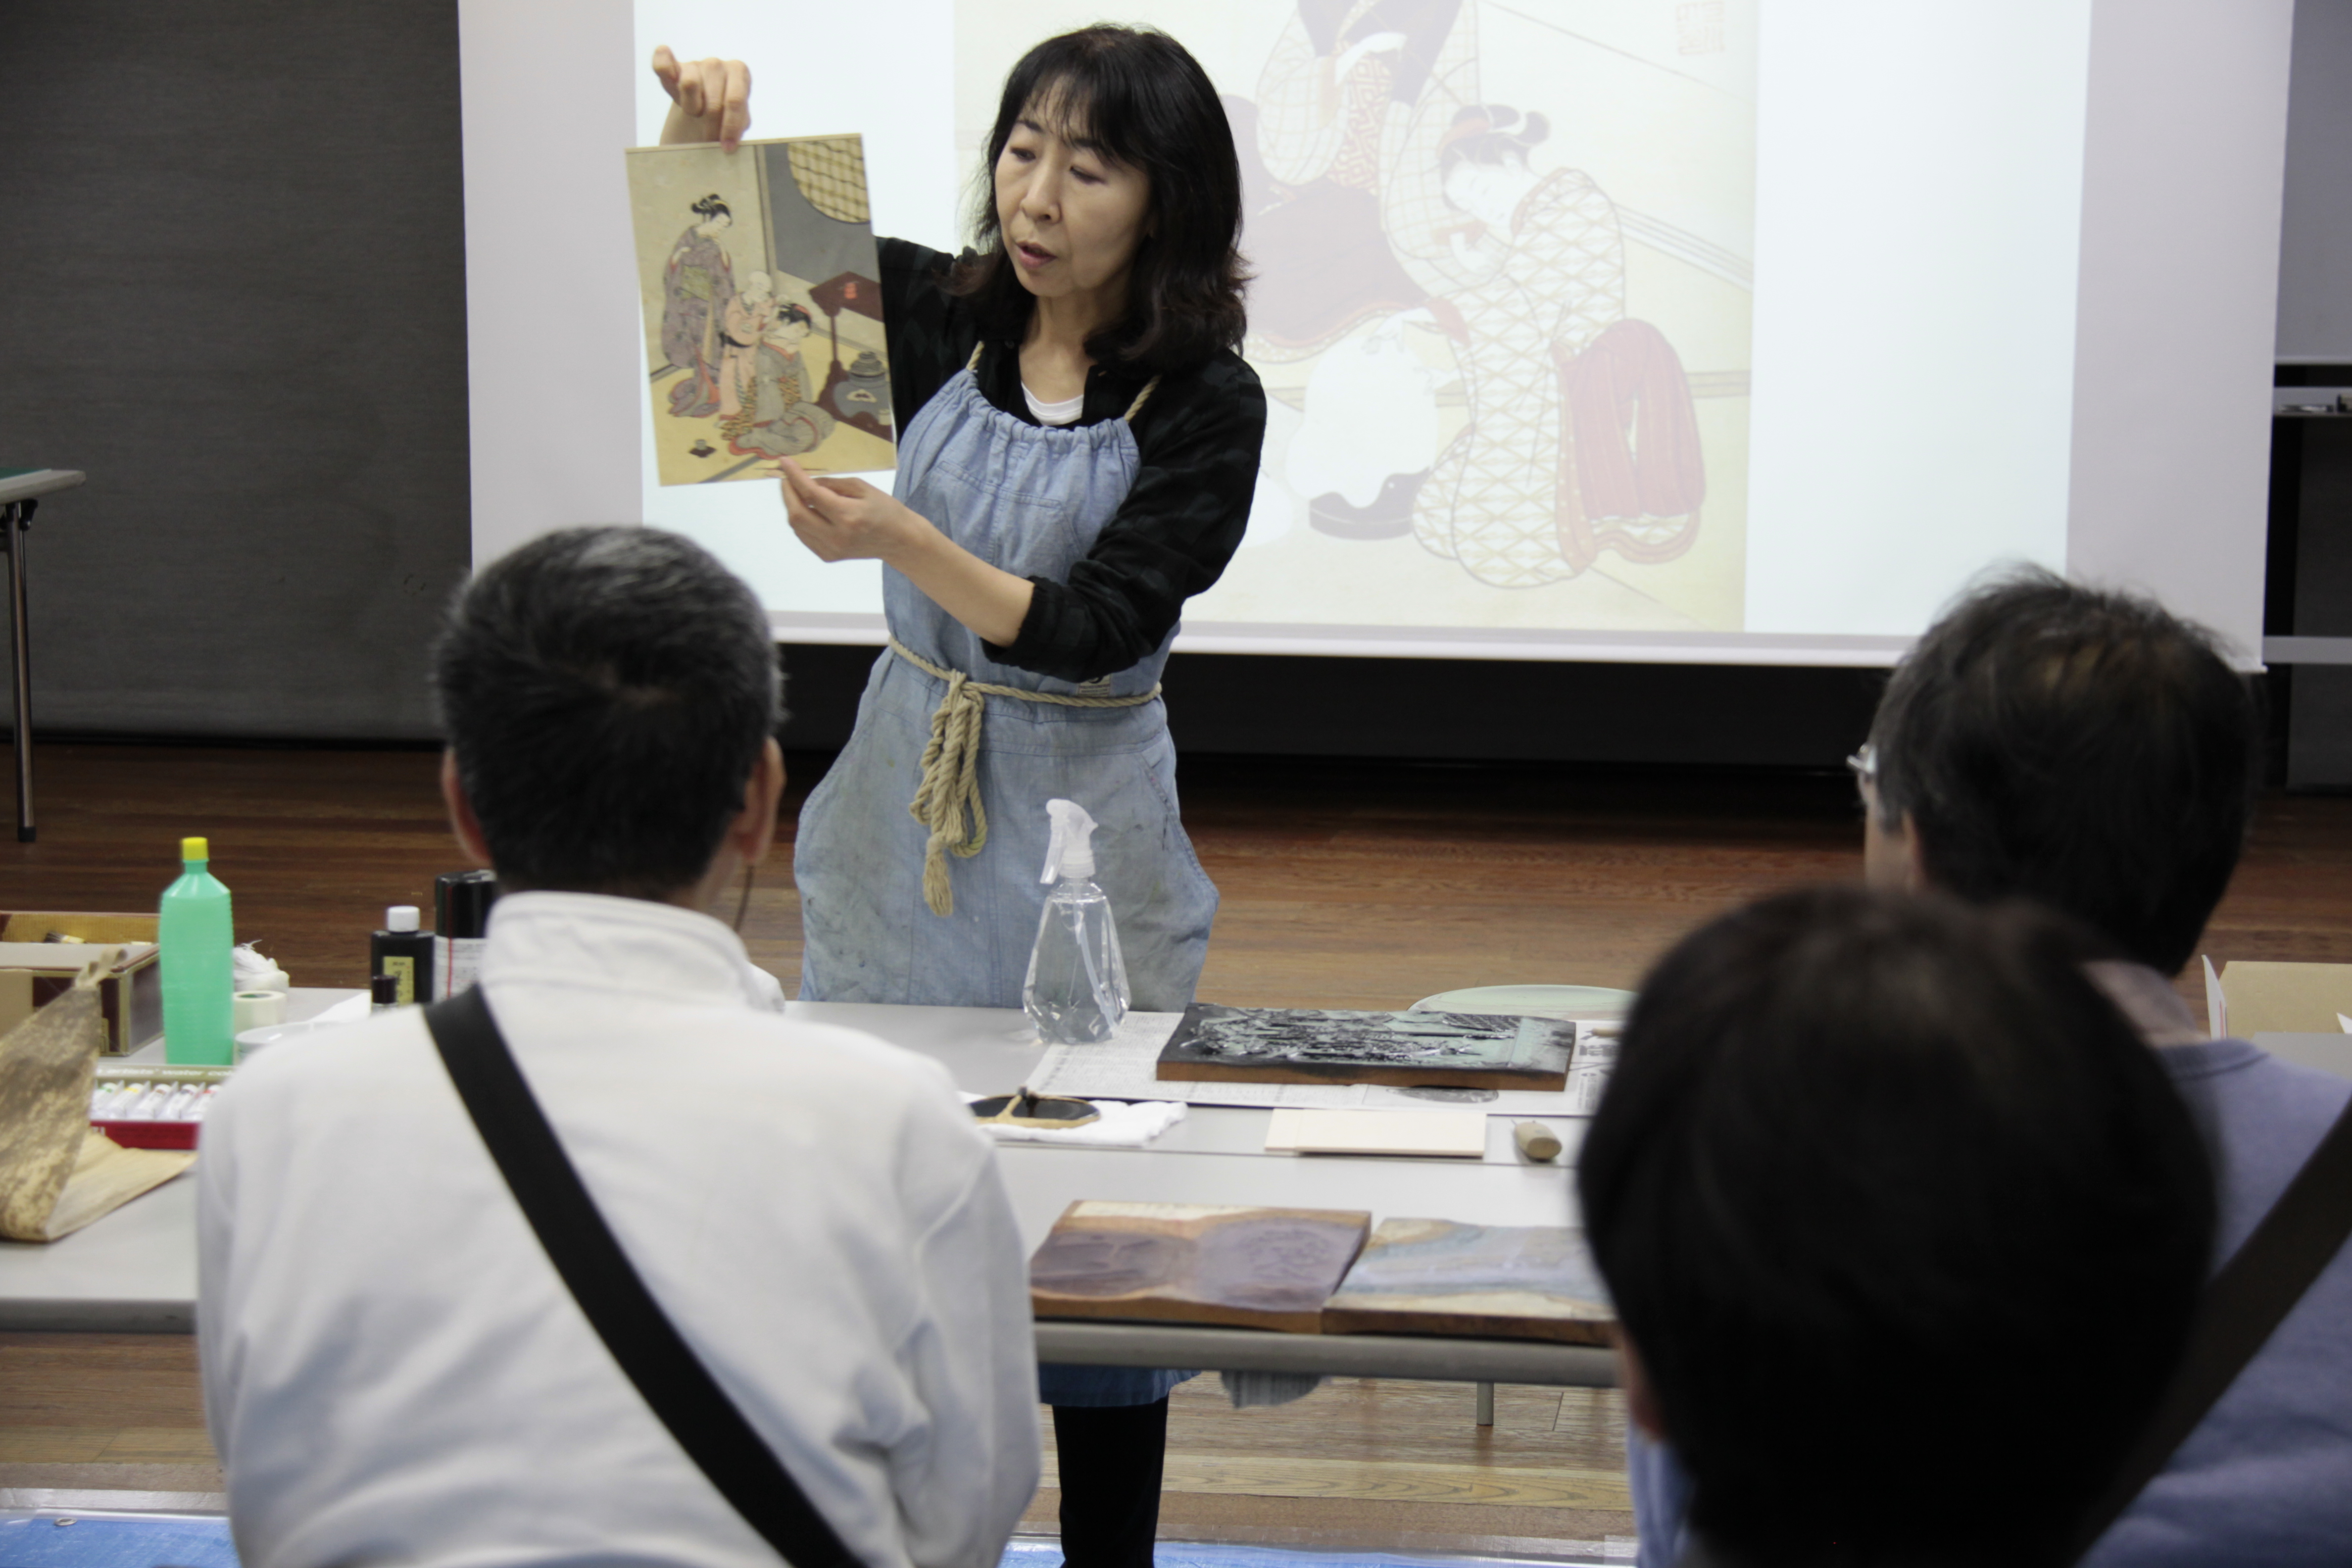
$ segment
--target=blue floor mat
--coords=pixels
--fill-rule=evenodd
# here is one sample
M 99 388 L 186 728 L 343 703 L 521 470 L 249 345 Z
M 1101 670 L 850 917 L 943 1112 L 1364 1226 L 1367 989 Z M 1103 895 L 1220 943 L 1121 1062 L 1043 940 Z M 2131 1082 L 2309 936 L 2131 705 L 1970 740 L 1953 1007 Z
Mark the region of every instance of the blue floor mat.
M 0 1568 L 238 1568 L 226 1517 L 170 1515 L 150 1516 L 29 1515 L 0 1513 Z
M 215 1516 L 0 1512 L 0 1568 L 238 1568 L 226 1518 Z M 1463 1568 L 1502 1567 L 1504 1559 L 1425 1558 L 1374 1552 L 1321 1552 L 1256 1547 L 1162 1542 L 1155 1549 L 1155 1568 Z M 1002 1568 L 1060 1568 L 1063 1554 L 1050 1540 L 1016 1539 L 1003 1554 Z

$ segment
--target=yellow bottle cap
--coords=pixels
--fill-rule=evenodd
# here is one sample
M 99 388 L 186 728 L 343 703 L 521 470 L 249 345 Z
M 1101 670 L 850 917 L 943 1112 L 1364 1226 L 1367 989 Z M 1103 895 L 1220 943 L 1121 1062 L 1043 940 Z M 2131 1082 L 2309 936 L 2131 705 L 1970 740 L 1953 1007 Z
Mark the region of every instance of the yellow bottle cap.
M 182 854 L 184 861 L 209 860 L 208 839 L 203 837 L 186 837 L 182 841 Z

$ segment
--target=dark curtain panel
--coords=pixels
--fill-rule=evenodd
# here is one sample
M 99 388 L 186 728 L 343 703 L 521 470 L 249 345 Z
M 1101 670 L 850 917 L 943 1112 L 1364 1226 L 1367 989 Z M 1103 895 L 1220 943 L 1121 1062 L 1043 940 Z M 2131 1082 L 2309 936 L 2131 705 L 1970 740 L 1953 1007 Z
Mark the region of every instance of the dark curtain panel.
M 83 468 L 89 485 L 43 502 L 29 546 L 36 732 L 384 739 L 433 733 L 424 660 L 437 613 L 468 561 L 467 408 L 457 12 L 455 1 L 17 0 L 1 8 L 0 177 L 0 466 Z M 528 430 L 530 375 L 518 365 L 511 383 L 518 435 Z

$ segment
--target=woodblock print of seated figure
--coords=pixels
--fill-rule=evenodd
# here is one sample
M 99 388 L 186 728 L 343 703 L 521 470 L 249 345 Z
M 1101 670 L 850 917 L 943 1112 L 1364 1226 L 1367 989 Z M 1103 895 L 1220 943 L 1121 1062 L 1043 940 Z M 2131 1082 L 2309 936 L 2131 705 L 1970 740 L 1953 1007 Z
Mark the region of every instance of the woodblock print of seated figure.
M 660 338 L 667 366 L 689 373 L 687 378 L 670 390 L 670 412 L 677 417 L 707 417 L 719 410 L 721 386 L 719 341 L 725 312 L 737 295 L 730 259 L 720 239 L 732 225 L 731 209 L 714 193 L 695 202 L 690 209 L 697 218 L 674 245 L 664 268 L 665 306 Z
M 776 458 L 797 456 L 811 451 L 833 433 L 837 420 L 812 401 L 809 372 L 799 348 L 812 331 L 812 313 L 798 304 L 785 303 L 776 307 L 773 321 L 759 342 L 739 413 L 721 426 L 732 450 L 740 455 Z
M 1455 275 L 1469 280 L 1427 308 L 1454 340 L 1472 417 L 1441 456 L 1416 498 L 1413 531 L 1425 547 L 1496 586 L 1531 586 L 1580 574 L 1604 548 L 1646 563 L 1679 556 L 1694 542 L 1706 483 L 1687 384 L 1673 348 L 1654 326 L 1626 319 L 1622 236 L 1612 202 L 1582 170 L 1532 171 L 1528 151 L 1549 134 L 1544 117 L 1486 104 L 1460 110 L 1437 149 L 1445 203 L 1463 218 L 1445 232 Z

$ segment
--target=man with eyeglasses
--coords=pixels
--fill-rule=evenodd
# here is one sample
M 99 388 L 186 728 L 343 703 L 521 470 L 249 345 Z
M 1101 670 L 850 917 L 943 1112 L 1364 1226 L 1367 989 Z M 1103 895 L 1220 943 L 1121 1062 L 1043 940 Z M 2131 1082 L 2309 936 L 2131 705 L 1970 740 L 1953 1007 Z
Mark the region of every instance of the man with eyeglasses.
M 2247 681 L 2230 668 L 2214 637 L 2140 597 L 2079 587 L 2045 572 L 2029 570 L 1969 592 L 1932 626 L 1892 677 L 1854 769 L 1864 808 L 1865 879 L 1877 887 L 1938 889 L 1976 903 L 2029 897 L 2080 921 L 2133 961 L 2095 966 L 2095 976 L 2156 1050 L 2209 1142 L 2219 1185 L 2218 1265 L 2243 1243 L 2352 1099 L 2352 1082 L 2278 1061 L 2242 1040 L 2210 1039 L 2172 986 L 2224 892 L 2248 836 L 2260 781 L 2261 726 Z M 2352 1523 L 2352 1252 L 2339 1253 L 2157 1478 L 2084 1560 L 2088 1568 L 2287 1568 L 2343 1563 Z M 1670 1447 L 1633 1435 L 1628 1456 L 1644 1568 L 1671 1563 L 1682 1542 L 1689 1485 Z M 2064 1420 L 2063 1410 L 2019 1410 L 2019 1421 Z

